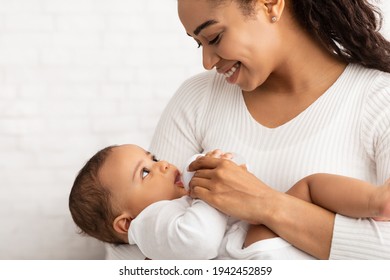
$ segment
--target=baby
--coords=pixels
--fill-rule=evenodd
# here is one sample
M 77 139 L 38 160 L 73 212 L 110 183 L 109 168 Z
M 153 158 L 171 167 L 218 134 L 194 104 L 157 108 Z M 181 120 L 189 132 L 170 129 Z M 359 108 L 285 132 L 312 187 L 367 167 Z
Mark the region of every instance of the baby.
M 154 259 L 312 259 L 312 257 L 292 246 L 279 237 L 268 240 L 258 240 L 252 233 L 250 241 L 246 240 L 248 224 L 228 217 L 201 200 L 190 198 L 182 182 L 181 172 L 173 165 L 165 161 L 157 161 L 153 155 L 136 145 L 127 144 L 107 147 L 95 154 L 80 171 L 76 178 L 69 197 L 69 206 L 74 221 L 83 232 L 104 242 L 136 244 L 145 256 Z M 363 217 L 390 217 L 390 188 L 388 183 L 379 188 L 361 181 L 345 177 L 327 174 L 316 174 L 304 178 L 291 188 L 290 194 L 342 214 Z M 232 159 L 232 155 L 215 150 L 205 156 L 220 157 L 225 160 Z M 244 243 L 247 247 L 243 248 Z

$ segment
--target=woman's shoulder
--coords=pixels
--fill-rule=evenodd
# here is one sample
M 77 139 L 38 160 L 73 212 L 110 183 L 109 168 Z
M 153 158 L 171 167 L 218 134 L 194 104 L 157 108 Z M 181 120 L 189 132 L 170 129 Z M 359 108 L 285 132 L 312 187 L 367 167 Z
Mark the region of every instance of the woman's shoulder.
M 384 105 L 389 105 L 390 99 L 390 73 L 389 73 L 375 69 L 369 68 L 356 64 L 350 64 L 347 68 L 343 81 L 342 86 L 343 91 L 351 97 L 354 96 L 362 101 L 364 107 L 371 106 L 368 104 L 375 103 L 380 103 Z
M 378 86 L 385 87 L 390 85 L 390 73 L 379 70 L 378 69 L 368 68 L 361 65 L 356 64 L 352 64 L 348 66 L 350 80 L 354 80 L 359 81 L 371 86 L 372 87 L 376 87 Z
M 178 88 L 173 96 L 172 100 L 187 102 L 189 100 L 202 98 L 202 96 L 206 95 L 210 82 L 215 74 L 211 71 L 205 71 L 207 72 L 202 72 L 192 76 L 183 81 Z
M 379 142 L 381 135 L 385 135 L 389 129 L 390 119 L 390 73 L 389 73 L 374 69 L 370 69 L 359 66 L 357 69 L 361 72 L 359 83 L 366 84 L 366 86 L 362 86 L 361 90 L 363 96 L 361 120 L 361 132 L 363 142 L 366 146 L 368 151 L 372 158 L 374 158 L 376 146 Z
M 173 98 L 173 100 L 184 102 L 208 102 L 218 97 L 226 100 L 229 93 L 236 93 L 238 86 L 227 83 L 225 77 L 214 70 L 199 73 L 187 79 L 180 85 Z M 223 95 L 219 94 L 223 91 Z
M 205 102 L 207 95 L 210 82 L 215 74 L 210 71 L 199 73 L 188 78 L 182 82 L 168 103 L 168 107 L 172 107 L 176 109 L 179 108 L 186 108 L 186 110 L 192 110 L 199 105 Z
M 194 75 L 188 78 L 181 84 L 180 88 L 186 87 L 184 88 L 193 87 L 197 87 L 195 88 L 203 87 L 207 86 L 215 77 L 216 76 L 216 72 L 214 71 L 205 71 Z
M 185 89 L 186 91 L 191 90 L 195 90 L 198 92 L 203 90 L 208 92 L 221 90 L 233 85 L 228 84 L 225 79 L 223 75 L 219 74 L 214 70 L 210 70 L 196 74 L 187 79 L 183 82 L 179 88 L 179 91 Z

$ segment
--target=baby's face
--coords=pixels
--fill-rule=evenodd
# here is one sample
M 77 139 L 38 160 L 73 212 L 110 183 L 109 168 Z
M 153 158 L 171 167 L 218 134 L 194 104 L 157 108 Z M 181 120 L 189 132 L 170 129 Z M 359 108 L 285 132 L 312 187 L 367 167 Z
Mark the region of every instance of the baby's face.
M 127 211 L 134 218 L 145 208 L 154 202 L 179 198 L 187 194 L 187 192 L 184 188 L 180 178 L 180 173 L 176 167 L 165 161 L 158 161 L 148 152 L 138 146 L 129 144 L 116 147 L 115 146 L 103 165 L 99 173 L 99 178 L 102 184 L 111 190 L 113 207 L 121 209 L 121 211 Z

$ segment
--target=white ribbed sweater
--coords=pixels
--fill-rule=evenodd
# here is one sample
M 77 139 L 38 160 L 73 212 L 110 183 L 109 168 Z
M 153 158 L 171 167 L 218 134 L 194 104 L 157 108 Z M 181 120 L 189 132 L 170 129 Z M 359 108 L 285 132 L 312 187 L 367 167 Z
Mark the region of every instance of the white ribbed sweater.
M 179 89 L 166 108 L 156 130 L 151 146 L 151 151 L 161 158 L 182 166 L 185 160 L 192 155 L 217 148 L 238 153 L 244 156 L 254 174 L 270 186 L 283 192 L 287 190 L 297 181 L 307 175 L 319 172 L 332 173 L 349 176 L 380 184 L 390 177 L 390 74 L 364 68 L 357 65 L 348 65 L 346 69 L 334 84 L 310 106 L 295 118 L 276 128 L 267 128 L 255 121 L 247 110 L 240 88 L 227 83 L 223 76 L 211 71 L 200 74 L 187 80 Z M 376 222 L 366 219 L 352 219 L 337 214 L 335 224 L 330 259 L 390 259 L 390 222 Z

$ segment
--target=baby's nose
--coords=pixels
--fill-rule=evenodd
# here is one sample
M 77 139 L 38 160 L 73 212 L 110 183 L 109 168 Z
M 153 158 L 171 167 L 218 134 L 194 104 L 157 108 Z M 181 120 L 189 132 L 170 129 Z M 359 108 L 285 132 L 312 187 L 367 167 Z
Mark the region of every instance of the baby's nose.
M 169 168 L 169 163 L 166 161 L 159 161 L 157 164 L 160 171 L 162 172 L 166 172 Z

